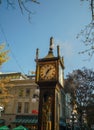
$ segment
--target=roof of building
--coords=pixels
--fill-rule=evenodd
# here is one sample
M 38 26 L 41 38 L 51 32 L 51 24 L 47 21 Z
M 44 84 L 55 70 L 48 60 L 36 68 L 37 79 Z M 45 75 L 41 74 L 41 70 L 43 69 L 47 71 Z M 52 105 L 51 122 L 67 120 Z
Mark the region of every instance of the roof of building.
M 24 79 L 28 79 L 28 77 L 20 72 L 8 72 L 6 73 L 0 73 L 0 79 L 9 78 L 12 80 L 21 79 L 19 80 Z

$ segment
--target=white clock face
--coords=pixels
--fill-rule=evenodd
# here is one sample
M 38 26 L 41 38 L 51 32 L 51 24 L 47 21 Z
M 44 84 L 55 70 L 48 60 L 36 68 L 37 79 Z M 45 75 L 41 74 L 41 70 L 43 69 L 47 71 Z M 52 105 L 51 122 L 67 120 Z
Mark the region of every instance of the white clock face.
M 55 79 L 56 71 L 55 66 L 52 64 L 46 64 L 42 66 L 41 65 L 40 72 L 40 77 L 43 81 L 43 79 L 46 80 L 51 80 Z
M 59 65 L 59 81 L 62 86 L 63 86 L 63 82 L 64 84 L 63 79 L 64 81 L 63 76 L 63 70 L 60 64 Z

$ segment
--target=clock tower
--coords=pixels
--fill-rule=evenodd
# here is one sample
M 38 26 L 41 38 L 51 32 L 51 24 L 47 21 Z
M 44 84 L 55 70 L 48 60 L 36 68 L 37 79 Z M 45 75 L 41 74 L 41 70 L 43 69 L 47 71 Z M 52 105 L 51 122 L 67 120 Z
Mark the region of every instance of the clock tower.
M 39 86 L 40 91 L 39 104 L 38 124 L 38 130 L 59 130 L 59 126 L 60 116 L 61 108 L 60 110 L 62 103 L 61 105 L 60 98 L 61 90 L 64 86 L 64 66 L 63 57 L 60 56 L 60 50 L 58 45 L 57 48 L 57 56 L 54 56 L 53 51 L 53 37 L 51 37 L 50 40 L 50 45 L 48 53 L 46 57 L 39 59 L 38 56 L 38 50 L 37 48 L 36 55 L 36 82 Z

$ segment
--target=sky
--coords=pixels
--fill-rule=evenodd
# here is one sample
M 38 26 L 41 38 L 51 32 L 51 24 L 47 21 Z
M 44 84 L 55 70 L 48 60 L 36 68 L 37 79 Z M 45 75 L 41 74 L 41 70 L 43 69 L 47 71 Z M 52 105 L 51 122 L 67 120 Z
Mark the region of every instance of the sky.
M 93 69 L 94 68 L 93 63 L 94 58 L 93 57 L 90 61 L 84 60 L 88 58 L 87 54 L 83 55 L 77 53 L 84 50 L 85 48 L 84 44 L 81 41 L 81 39 L 77 39 L 76 37 L 78 33 L 80 33 L 81 29 L 82 29 L 91 22 L 91 12 L 88 5 L 88 2 L 82 2 L 79 0 L 37 0 L 41 3 L 39 4 L 32 3 L 28 3 L 27 7 L 32 11 L 31 19 L 29 22 L 27 13 L 24 11 L 22 15 L 21 11 L 16 3 L 14 10 L 9 5 L 7 9 L 7 5 L 5 1 L 0 5 L 0 44 L 5 43 L 6 43 L 6 49 L 10 49 L 9 55 L 10 59 L 8 62 L 4 63 L 1 69 L 2 73 L 11 72 L 21 72 L 25 74 L 30 74 L 31 71 L 35 71 L 36 67 L 35 59 L 36 57 L 36 49 L 39 48 L 39 58 L 44 58 L 48 53 L 50 40 L 50 36 L 54 38 L 54 54 L 57 55 L 56 52 L 57 54 L 56 46 L 60 44 L 60 53 L 64 58 L 64 62 L 65 68 L 64 72 L 65 78 L 68 73 L 70 73 L 74 70 L 78 69 L 82 69 L 84 67 L 91 69 Z

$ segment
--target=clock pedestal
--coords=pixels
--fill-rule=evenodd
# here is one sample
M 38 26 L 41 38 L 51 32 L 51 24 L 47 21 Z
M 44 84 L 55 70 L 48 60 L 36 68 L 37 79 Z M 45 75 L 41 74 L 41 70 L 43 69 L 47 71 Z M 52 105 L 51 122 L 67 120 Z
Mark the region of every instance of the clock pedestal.
M 38 125 L 39 124 L 38 130 L 59 130 L 59 112 L 60 108 L 59 99 L 59 91 L 61 90 L 58 90 L 55 88 L 56 84 L 52 84 L 52 86 L 45 85 L 45 87 L 40 88 L 40 96 L 39 111 Z M 49 87 L 51 88 L 48 88 Z
M 51 36 L 50 42 L 50 46 L 49 51 L 47 56 L 41 59 L 38 59 L 38 51 L 36 54 L 36 82 L 39 86 L 40 90 L 39 105 L 38 125 L 38 130 L 59 130 L 60 112 L 61 104 L 60 99 L 61 95 L 61 89 L 64 87 L 63 82 L 63 71 L 64 69 L 63 58 L 60 57 L 59 51 L 59 47 L 57 47 L 57 50 L 58 54 L 56 58 L 53 54 L 53 47 L 52 49 L 53 43 L 53 39 Z M 62 71 L 62 75 L 61 73 Z

